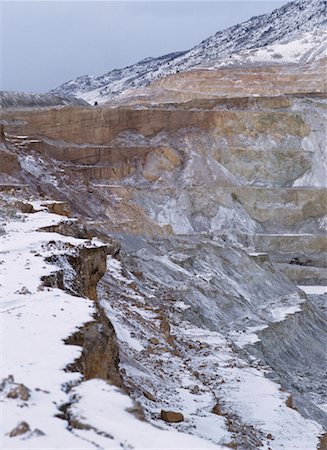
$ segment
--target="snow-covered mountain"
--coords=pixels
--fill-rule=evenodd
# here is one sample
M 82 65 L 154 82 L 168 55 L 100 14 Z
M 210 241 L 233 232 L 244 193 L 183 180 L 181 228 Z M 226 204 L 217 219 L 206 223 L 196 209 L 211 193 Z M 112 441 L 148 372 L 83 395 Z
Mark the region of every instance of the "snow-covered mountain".
M 88 105 L 85 101 L 79 98 L 69 97 L 65 96 L 65 97 L 60 96 L 49 93 L 50 94 L 41 94 L 21 92 L 4 91 L 0 91 L 0 108 L 5 108 L 40 107 L 63 106 L 84 106 Z
M 188 51 L 178 52 L 154 58 L 147 58 L 135 64 L 122 69 L 116 69 L 98 77 L 85 75 L 65 83 L 57 88 L 50 92 L 62 96 L 72 95 L 84 99 L 90 102 L 97 101 L 104 102 L 129 88 L 145 86 L 154 80 L 199 66 L 206 65 L 223 59 L 241 51 L 265 47 L 270 45 L 292 41 L 305 33 L 325 28 L 327 20 L 326 6 L 327 2 L 323 0 L 299 0 L 289 3 L 269 14 L 254 17 L 247 21 L 218 32 Z

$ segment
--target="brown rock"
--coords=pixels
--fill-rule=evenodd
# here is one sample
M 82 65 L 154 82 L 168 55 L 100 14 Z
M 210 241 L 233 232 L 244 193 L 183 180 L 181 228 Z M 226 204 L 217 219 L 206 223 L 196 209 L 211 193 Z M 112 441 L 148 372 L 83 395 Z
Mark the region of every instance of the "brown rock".
M 163 420 L 170 423 L 176 423 L 184 421 L 184 417 L 182 413 L 170 411 L 161 410 L 160 417 Z
M 155 399 L 154 395 L 149 392 L 145 390 L 144 389 L 143 394 L 147 399 L 151 401 L 156 402 L 156 397 Z
M 170 345 L 173 345 L 175 340 L 176 340 L 176 336 L 174 335 L 169 335 L 166 340 L 168 341 L 166 342 Z
M 236 442 L 231 442 L 224 445 L 228 448 L 229 448 L 237 450 L 238 446 Z
M 226 444 L 225 444 L 227 448 L 229 448 L 237 450 L 238 446 L 236 442 L 231 442 Z
M 23 202 L 18 201 L 15 203 L 15 207 L 16 207 L 23 213 L 34 213 L 35 211 L 34 207 L 31 204 Z
M 327 433 L 324 433 L 320 438 L 320 439 L 318 447 L 319 450 L 327 450 Z
M 15 428 L 10 431 L 9 436 L 12 437 L 13 437 L 24 434 L 29 431 L 30 431 L 30 427 L 29 427 L 28 423 L 23 421 L 24 422 L 20 422 Z
M 2 149 L 1 147 L 0 152 L 1 168 L 1 172 L 7 174 L 14 175 L 18 173 L 20 169 L 20 164 L 17 155 L 8 151 L 7 149 Z
M 268 440 L 273 440 L 273 437 L 271 433 L 268 433 L 266 437 Z
M 213 406 L 212 413 L 213 413 L 217 415 L 222 416 L 223 414 L 223 413 L 219 404 L 218 402 L 214 407 Z
M 132 272 L 134 276 L 138 278 L 138 279 L 142 279 L 143 277 L 143 272 L 141 271 L 135 271 L 133 272 Z
M 167 337 L 170 335 L 170 331 L 171 331 L 169 322 L 168 321 L 166 317 L 162 316 L 161 315 L 161 320 L 160 329 L 163 334 Z
M 145 162 L 143 173 L 144 178 L 150 181 L 154 181 L 158 179 L 162 174 L 162 172 L 171 171 L 175 169 L 181 165 L 182 160 L 178 154 L 173 150 L 169 148 L 164 147 L 148 153 L 146 157 Z
M 18 385 L 8 392 L 7 396 L 8 398 L 12 398 L 14 399 L 19 398 L 24 401 L 26 401 L 29 399 L 30 395 L 30 391 L 26 386 L 22 384 L 18 384 Z
M 149 339 L 149 342 L 154 345 L 157 345 L 161 342 L 155 337 L 153 337 Z
M 292 395 L 289 395 L 286 401 L 287 408 L 288 406 L 289 408 L 294 409 L 293 403 L 293 399 Z
M 72 364 L 67 367 L 74 372 L 81 372 L 87 380 L 95 378 L 104 379 L 117 386 L 122 387 L 123 383 L 119 367 L 120 363 L 119 350 L 115 331 L 111 323 L 103 311 L 98 310 L 93 321 L 87 323 L 67 339 L 65 340 L 65 344 L 81 346 L 83 350 L 81 356 Z
M 71 213 L 69 204 L 66 202 L 55 202 L 53 203 L 48 203 L 41 206 L 46 206 L 48 210 L 52 213 L 63 216 L 70 217 Z

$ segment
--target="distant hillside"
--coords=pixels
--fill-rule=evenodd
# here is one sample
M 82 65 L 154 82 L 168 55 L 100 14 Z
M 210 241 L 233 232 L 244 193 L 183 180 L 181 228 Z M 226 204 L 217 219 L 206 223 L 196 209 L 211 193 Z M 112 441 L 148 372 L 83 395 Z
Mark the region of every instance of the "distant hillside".
M 155 58 L 147 58 L 135 64 L 125 68 L 113 70 L 99 77 L 85 75 L 65 83 L 57 88 L 52 90 L 51 93 L 64 96 L 71 95 L 79 98 L 83 98 L 92 104 L 96 101 L 100 103 L 104 103 L 114 96 L 130 88 L 145 86 L 157 79 L 202 65 L 218 61 L 240 51 L 248 50 L 293 40 L 304 33 L 324 27 L 326 23 L 326 0 L 299 0 L 290 3 L 268 14 L 254 17 L 247 21 L 218 32 L 188 51 L 179 52 Z

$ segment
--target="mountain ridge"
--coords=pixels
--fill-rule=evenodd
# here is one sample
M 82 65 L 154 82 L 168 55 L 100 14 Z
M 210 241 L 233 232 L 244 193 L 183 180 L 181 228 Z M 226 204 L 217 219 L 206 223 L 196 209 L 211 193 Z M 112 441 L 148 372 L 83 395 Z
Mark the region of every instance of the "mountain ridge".
M 153 81 L 169 75 L 194 68 L 202 64 L 207 64 L 212 61 L 216 61 L 242 50 L 247 50 L 264 47 L 272 44 L 291 40 L 306 32 L 320 28 L 324 28 L 327 19 L 326 12 L 327 1 L 323 0 L 316 0 L 308 2 L 304 0 L 298 0 L 289 3 L 270 13 L 252 18 L 240 24 L 229 27 L 216 33 L 189 50 L 171 53 L 162 56 L 146 58 L 132 65 L 119 69 L 112 70 L 98 77 L 84 75 L 61 85 L 49 92 L 59 95 L 70 95 L 83 98 L 90 102 L 87 93 L 97 90 L 91 101 L 106 101 L 130 88 L 146 86 Z

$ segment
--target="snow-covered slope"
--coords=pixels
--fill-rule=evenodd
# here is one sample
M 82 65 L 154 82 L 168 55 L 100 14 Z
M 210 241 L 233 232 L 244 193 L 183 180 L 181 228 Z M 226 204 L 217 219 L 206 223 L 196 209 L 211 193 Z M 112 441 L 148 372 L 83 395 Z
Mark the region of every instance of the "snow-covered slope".
M 37 200 L 30 202 L 35 209 L 33 214 L 17 214 L 13 206 L 2 201 L 9 198 L 1 195 L 2 213 L 10 213 L 13 217 L 1 214 L 0 243 L 1 277 L 1 300 L 0 311 L 2 319 L 1 372 L 0 397 L 1 408 L 0 445 L 2 449 L 96 449 L 153 449 L 156 441 L 156 447 L 164 450 L 179 448 L 221 450 L 222 446 L 173 430 L 164 430 L 137 419 L 132 413 L 135 404 L 122 390 L 99 379 L 85 381 L 79 372 L 64 369 L 81 355 L 81 347 L 67 344 L 66 339 L 86 322 L 91 321 L 95 311 L 95 304 L 89 299 L 67 293 L 57 288 L 44 286 L 44 278 L 58 271 L 58 267 L 48 263 L 47 258 L 55 255 L 60 258 L 67 252 L 74 256 L 79 248 L 95 249 L 106 246 L 97 239 L 88 241 L 41 230 L 41 228 L 75 221 L 46 211 L 46 202 Z M 74 431 L 60 414 L 62 405 L 67 405 L 72 401 L 72 419 L 79 424 Z M 319 427 L 314 424 L 313 429 L 312 440 L 319 431 Z M 74 269 L 67 264 L 65 268 L 66 275 Z M 10 201 L 16 202 L 13 196 Z M 74 386 L 74 391 L 69 389 Z
M 63 97 L 58 95 L 50 94 L 38 94 L 22 92 L 4 91 L 0 91 L 0 108 L 17 108 L 42 107 L 61 106 L 65 106 L 69 105 L 74 106 L 86 106 L 85 101 L 79 98 L 69 97 Z
M 317 30 L 306 32 L 290 40 L 275 43 L 262 47 L 252 49 L 248 49 L 233 53 L 228 58 L 222 58 L 217 61 L 211 61 L 200 66 L 204 68 L 216 69 L 222 67 L 239 65 L 243 66 L 273 64 L 273 65 L 309 63 L 326 56 L 327 42 L 327 30 L 322 27 Z
M 154 80 L 212 62 L 223 59 L 238 52 L 291 41 L 298 38 L 307 32 L 311 32 L 326 25 L 326 0 L 297 0 L 286 5 L 270 14 L 254 17 L 244 23 L 230 27 L 223 31 L 220 31 L 202 42 L 189 51 L 174 53 L 157 58 L 147 58 L 137 64 L 121 69 L 116 69 L 98 77 L 86 75 L 65 83 L 50 92 L 61 95 L 71 95 L 85 99 L 90 102 L 104 102 L 129 88 L 145 86 Z

